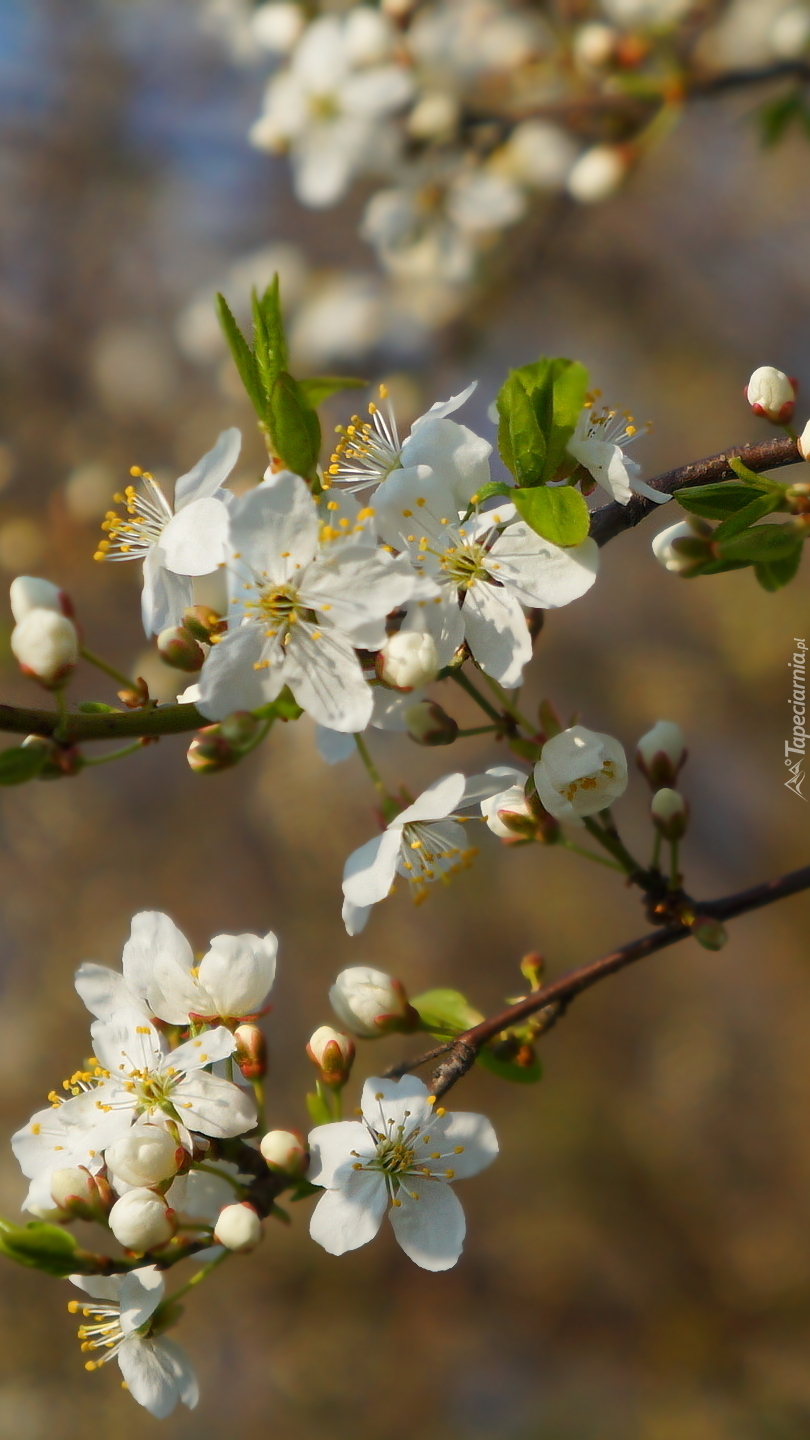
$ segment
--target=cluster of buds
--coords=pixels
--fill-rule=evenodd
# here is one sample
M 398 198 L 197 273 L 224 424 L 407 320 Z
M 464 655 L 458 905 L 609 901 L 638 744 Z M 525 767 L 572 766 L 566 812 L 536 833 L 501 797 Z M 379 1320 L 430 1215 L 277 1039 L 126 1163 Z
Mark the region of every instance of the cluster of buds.
M 55 585 L 46 580 L 21 575 L 13 581 L 10 590 L 10 601 L 15 624 L 9 643 L 23 673 L 50 690 L 60 689 L 69 681 L 80 655 L 79 633 L 72 617 L 73 611 L 69 597 Z
M 651 803 L 651 818 L 660 835 L 669 842 L 678 842 L 686 833 L 689 817 L 689 804 L 673 786 L 688 755 L 683 734 L 679 726 L 674 722 L 659 720 L 638 742 L 636 756 L 637 764 L 654 793 Z

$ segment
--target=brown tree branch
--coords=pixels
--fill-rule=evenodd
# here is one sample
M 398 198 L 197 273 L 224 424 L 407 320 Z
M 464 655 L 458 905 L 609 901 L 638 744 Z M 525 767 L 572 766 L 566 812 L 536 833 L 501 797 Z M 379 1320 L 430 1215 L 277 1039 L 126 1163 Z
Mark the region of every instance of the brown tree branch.
M 633 963 L 687 938 L 692 931 L 683 924 L 670 924 L 636 940 L 589 964 L 571 971 L 462 1033 L 444 1048 L 446 1057 L 433 1073 L 430 1088 L 435 1095 L 442 1096 L 471 1069 L 481 1048 L 504 1031 L 548 1007 L 554 1007 L 552 1024 L 556 1021 L 574 998 L 593 985 Z M 696 913 L 711 919 L 724 920 L 745 914 L 810 888 L 810 865 L 733 895 L 698 903 Z M 436 1049 L 389 1071 L 390 1075 L 407 1073 L 436 1056 Z
M 211 723 L 191 704 L 184 703 L 153 708 L 88 714 L 72 713 L 63 718 L 56 710 L 46 710 L 0 705 L 0 732 L 51 737 L 58 735 L 59 740 L 68 744 L 120 738 L 155 737 L 197 730 Z
M 793 439 L 788 436 L 752 445 L 731 447 L 720 453 L 682 466 L 660 475 L 646 482 L 654 489 L 667 494 L 676 494 L 680 489 L 736 478 L 728 462 L 730 457 L 740 457 L 749 469 L 758 473 L 800 462 L 802 458 Z M 625 505 L 613 502 L 593 512 L 590 533 L 600 547 L 623 532 L 636 526 L 652 512 L 659 508 L 655 502 L 638 496 Z

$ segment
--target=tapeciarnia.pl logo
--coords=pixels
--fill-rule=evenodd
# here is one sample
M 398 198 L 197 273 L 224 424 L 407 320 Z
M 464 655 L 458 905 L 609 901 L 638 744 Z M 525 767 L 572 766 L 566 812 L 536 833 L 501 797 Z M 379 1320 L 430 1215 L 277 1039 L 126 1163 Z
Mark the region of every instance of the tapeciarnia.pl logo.
M 792 676 L 792 693 L 788 702 L 792 707 L 793 714 L 792 741 L 785 740 L 785 757 L 784 762 L 791 773 L 785 783 L 786 787 L 806 801 L 807 797 L 801 792 L 805 777 L 804 763 L 807 751 L 808 733 L 805 728 L 806 710 L 806 663 L 807 641 L 794 637 L 795 648 L 790 665 Z

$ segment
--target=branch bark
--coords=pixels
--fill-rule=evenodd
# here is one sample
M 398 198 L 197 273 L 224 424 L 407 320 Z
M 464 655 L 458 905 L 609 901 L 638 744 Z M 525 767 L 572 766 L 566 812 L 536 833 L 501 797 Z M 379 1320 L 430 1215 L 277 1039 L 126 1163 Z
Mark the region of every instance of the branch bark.
M 718 454 L 685 465 L 664 473 L 646 482 L 654 489 L 666 494 L 674 495 L 680 490 L 736 477 L 728 462 L 730 457 L 740 458 L 750 470 L 760 473 L 800 462 L 802 458 L 793 439 L 789 437 L 780 438 L 753 445 L 731 447 Z M 592 516 L 590 534 L 601 547 L 623 532 L 636 526 L 658 507 L 655 501 L 638 497 L 623 505 L 613 502 L 595 511 Z
M 430 1089 L 438 1097 L 443 1095 L 469 1071 L 482 1047 L 510 1027 L 551 1006 L 556 1008 L 555 1021 L 578 995 L 603 979 L 646 957 L 689 937 L 691 930 L 682 924 L 663 927 L 588 964 L 571 971 L 462 1033 L 446 1047 L 446 1055 L 432 1076 Z M 810 888 L 810 865 L 732 895 L 702 902 L 695 907 L 697 915 L 723 921 L 748 913 Z M 391 1073 L 405 1073 L 435 1057 L 435 1049 Z
M 211 723 L 191 704 L 162 705 L 154 709 L 132 710 L 98 714 L 71 713 L 65 718 L 55 711 L 0 705 L 0 732 L 51 737 L 58 735 L 59 740 L 67 744 L 86 741 L 134 738 L 148 736 L 153 737 L 195 731 Z

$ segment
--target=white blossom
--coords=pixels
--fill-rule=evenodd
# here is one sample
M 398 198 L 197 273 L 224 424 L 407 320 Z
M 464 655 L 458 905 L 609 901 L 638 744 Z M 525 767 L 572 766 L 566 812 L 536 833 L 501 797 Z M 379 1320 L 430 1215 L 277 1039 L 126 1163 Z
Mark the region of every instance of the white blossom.
M 623 794 L 627 784 L 627 763 L 623 746 L 612 737 L 576 724 L 545 742 L 541 756 L 534 769 L 535 784 L 540 800 L 550 814 L 561 820 L 582 825 L 582 818 L 604 809 Z
M 88 1300 L 70 1302 L 69 1310 L 84 1317 L 78 1333 L 84 1352 L 95 1357 L 85 1361 L 85 1369 L 95 1370 L 114 1358 L 118 1361 L 127 1388 L 137 1402 L 158 1418 L 168 1417 L 179 1401 L 193 1409 L 198 1402 L 199 1392 L 196 1377 L 185 1353 L 176 1343 L 162 1335 L 150 1335 L 150 1323 L 163 1297 L 164 1280 L 154 1266 L 145 1266 L 121 1276 L 106 1277 L 70 1276 L 71 1281 L 88 1295 Z
M 582 411 L 575 431 L 567 446 L 568 451 L 618 503 L 627 504 L 634 493 L 658 503 L 663 503 L 670 499 L 669 495 L 653 489 L 637 478 L 641 467 L 625 455 L 624 448 L 641 434 L 628 413 L 594 408 L 588 403 Z
M 441 1271 L 452 1267 L 460 1257 L 466 1228 L 462 1209 L 451 1187 L 451 1182 L 477 1174 L 494 1160 L 499 1150 L 492 1126 L 485 1117 L 468 1113 L 445 1114 L 420 1080 L 409 1076 L 397 1082 L 371 1077 L 365 1082 L 362 1098 L 362 1121 L 345 1121 L 318 1127 L 309 1136 L 312 1158 L 308 1179 L 326 1189 L 313 1212 L 309 1234 L 331 1254 L 340 1255 L 369 1242 L 377 1233 L 387 1210 L 398 1243 L 413 1262 L 426 1270 Z
M 162 912 L 141 912 L 133 917 L 130 936 L 123 949 L 122 973 L 86 961 L 76 973 L 76 989 L 89 1010 L 100 1019 L 109 1019 L 119 1008 L 138 1009 L 148 1018 L 154 1017 L 172 1024 L 186 1025 L 191 1017 L 232 1021 L 260 1012 L 274 981 L 277 943 L 272 931 L 262 937 L 251 934 L 214 936 L 202 960 L 196 961 L 190 944 L 174 922 Z
M 271 79 L 265 95 L 263 112 L 250 129 L 250 140 L 258 147 L 271 150 L 290 149 L 296 194 L 304 204 L 318 208 L 332 205 L 343 196 L 355 175 L 387 165 L 393 160 L 399 147 L 398 134 L 388 119 L 407 104 L 413 93 L 413 81 L 407 69 L 393 58 L 395 32 L 385 17 L 368 7 L 363 14 L 357 9 L 344 16 L 324 15 L 310 23 L 291 56 L 289 66 Z
M 235 427 L 221 433 L 215 446 L 186 474 L 176 480 L 173 507 L 152 475 L 134 468 L 132 472 L 143 488 L 128 484 L 123 494 L 114 499 L 124 507 L 123 515 L 110 510 L 101 528 L 107 533 L 99 545 L 95 559 L 117 561 L 143 560 L 142 618 L 146 635 L 156 634 L 180 622 L 183 610 L 193 601 L 192 577 L 209 574 L 224 560 L 230 493 L 222 488 L 240 453 L 241 435 Z
M 233 503 L 229 576 L 231 599 L 229 630 L 214 647 L 201 672 L 198 707 L 209 719 L 218 720 L 238 709 L 255 709 L 273 700 L 287 684 L 300 705 L 324 726 L 344 732 L 362 731 L 370 718 L 373 699 L 355 652 L 355 644 L 377 649 L 385 637 L 385 616 L 413 594 L 417 582 L 408 564 L 396 561 L 382 548 L 371 548 L 361 522 L 358 533 L 340 533 L 324 541 L 318 508 L 303 479 L 282 471 Z
M 537 534 L 518 518 L 513 506 L 505 504 L 461 522 L 452 490 L 428 466 L 421 465 L 410 471 L 395 472 L 388 479 L 385 496 L 374 498 L 380 532 L 388 544 L 406 551 L 414 564 L 440 588 L 435 600 L 418 600 L 407 608 L 403 631 L 415 629 L 433 634 L 441 665 L 447 665 L 464 640 L 482 670 L 508 689 L 518 685 L 533 648 L 523 607 L 557 608 L 578 599 L 593 585 L 599 563 L 598 548 L 590 537 L 574 548 L 563 549 Z

